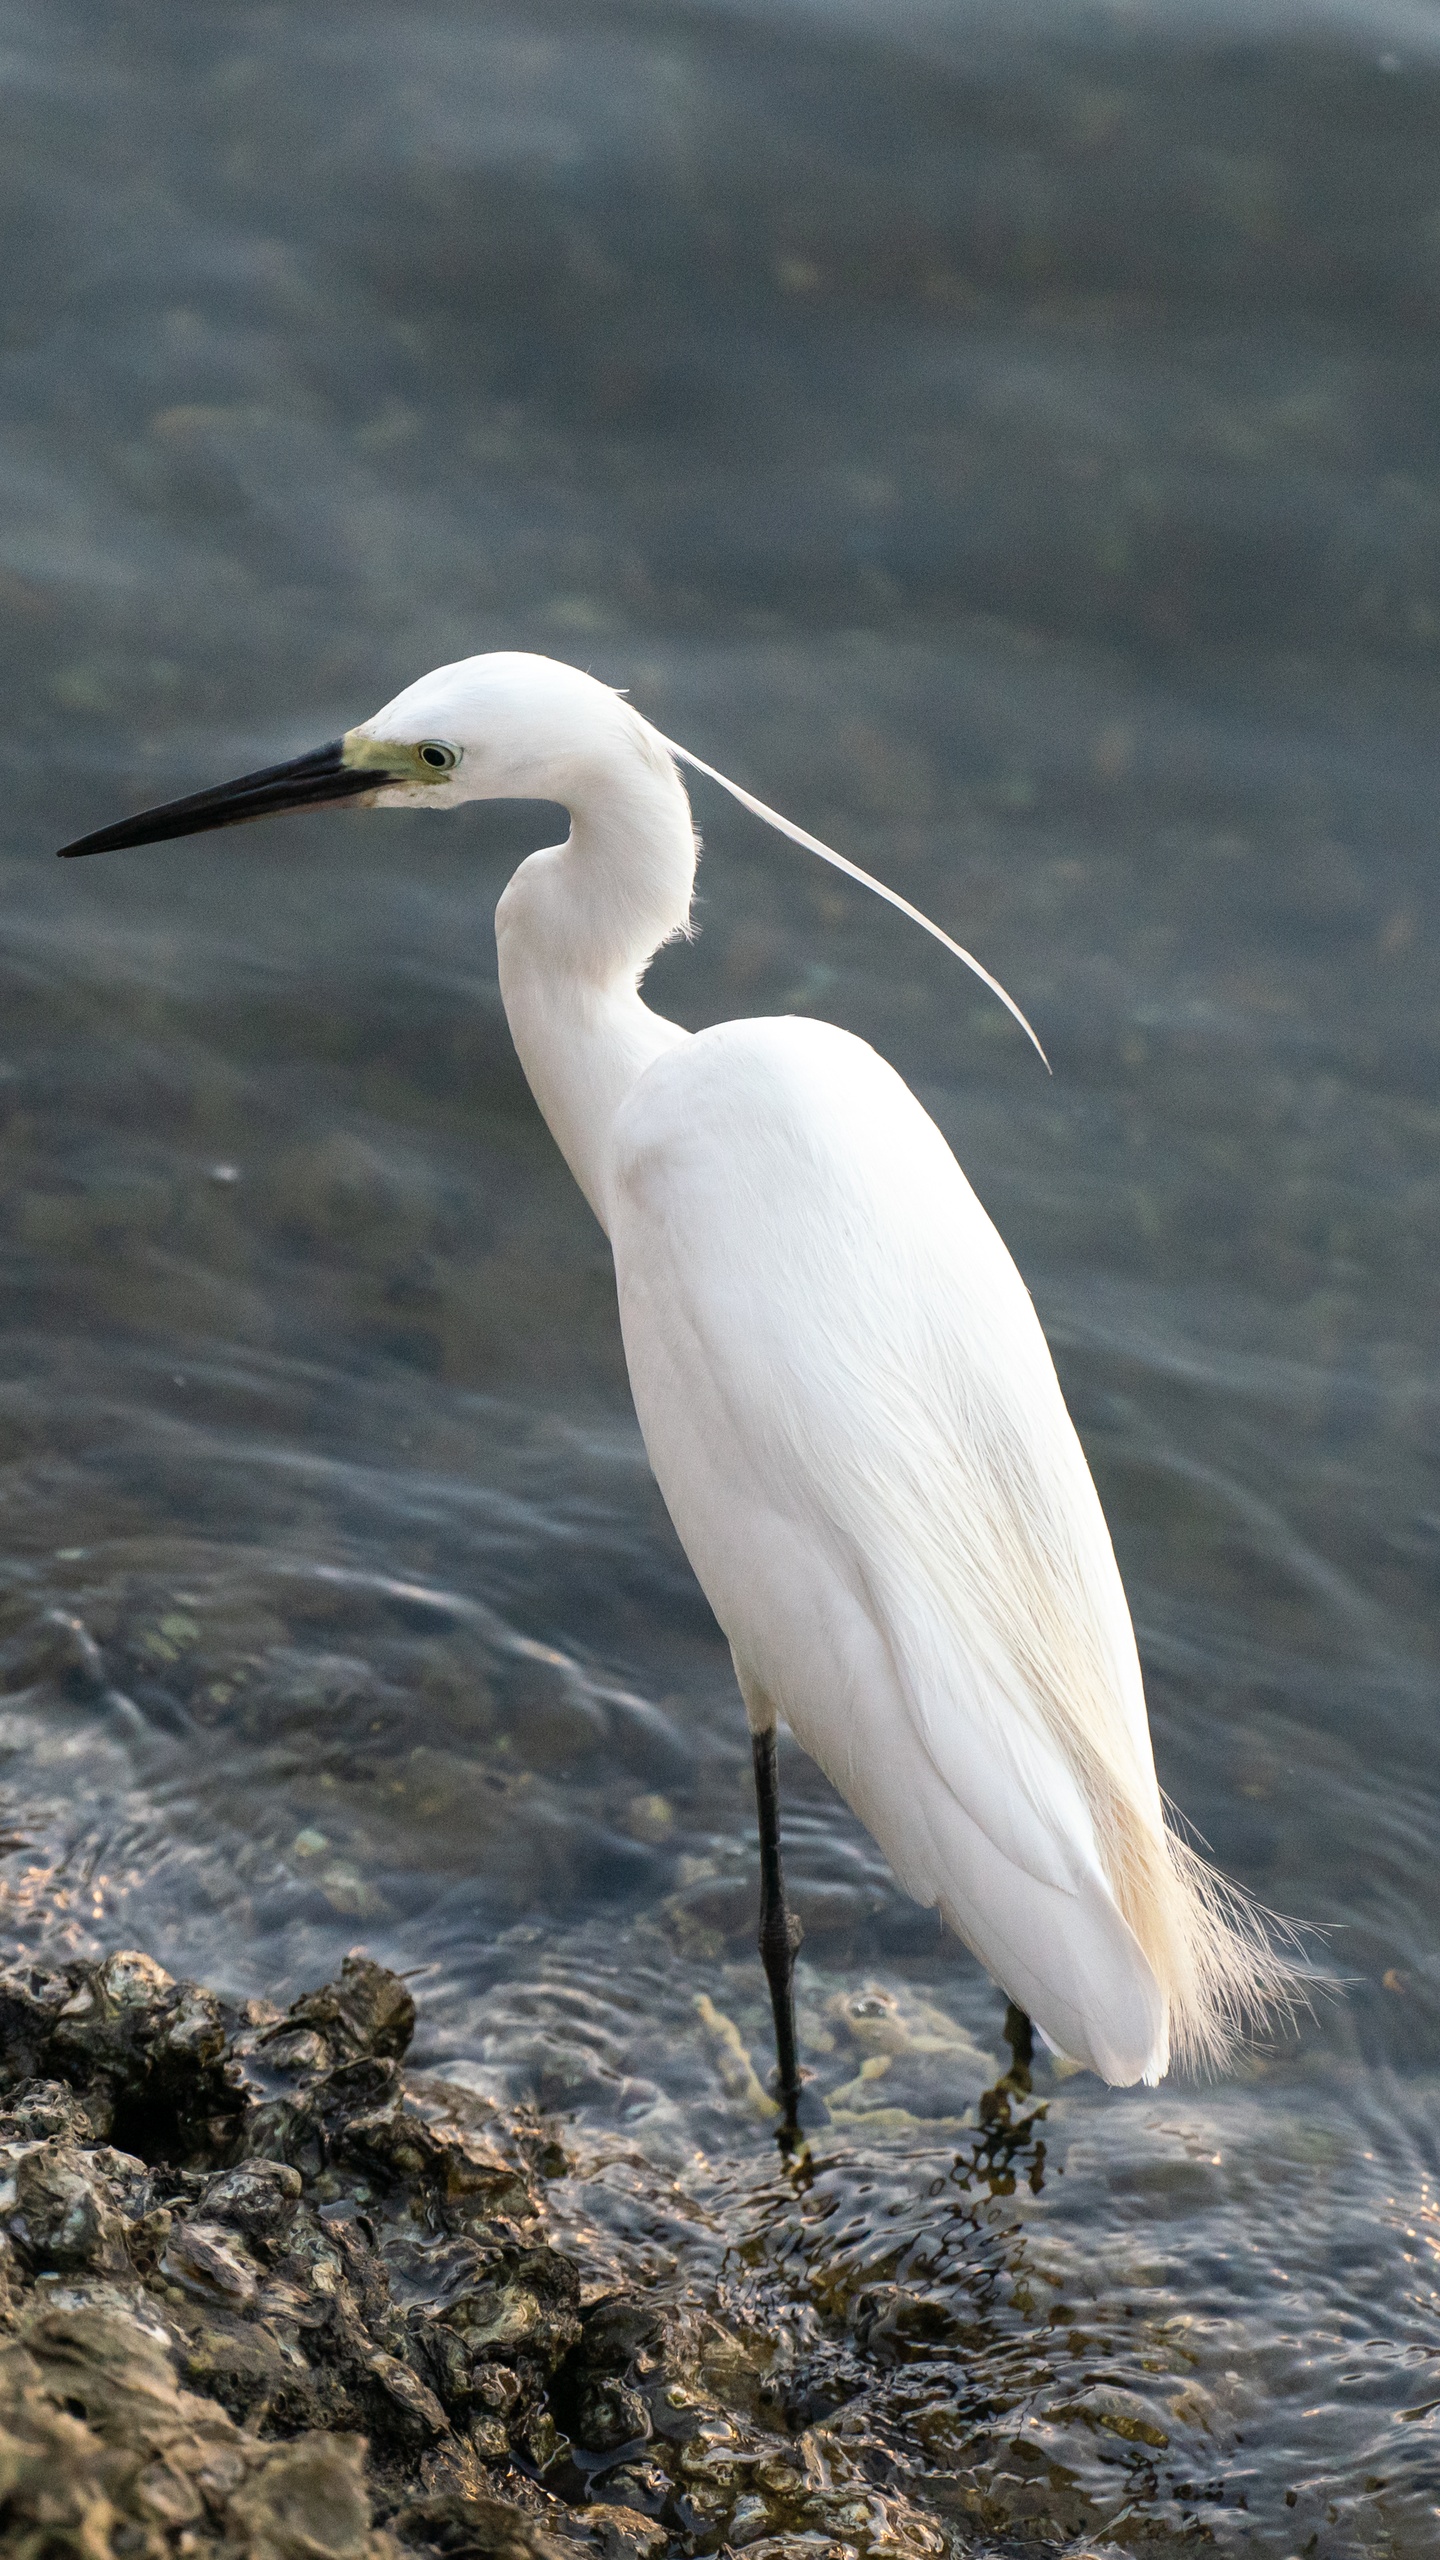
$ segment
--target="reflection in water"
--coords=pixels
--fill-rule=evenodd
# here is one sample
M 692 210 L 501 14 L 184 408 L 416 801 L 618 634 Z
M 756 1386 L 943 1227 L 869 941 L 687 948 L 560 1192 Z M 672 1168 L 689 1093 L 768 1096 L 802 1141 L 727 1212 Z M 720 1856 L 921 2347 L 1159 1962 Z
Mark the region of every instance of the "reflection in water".
M 299 5 L 279 15 L 57 5 L 7 17 L 0 630 L 8 717 L 0 1035 L 0 1653 L 7 1942 L 40 1951 L 140 1942 L 172 1967 L 287 1996 L 357 1940 L 415 1972 L 429 2066 L 572 2118 L 582 2166 L 553 2193 L 629 2275 L 725 2301 L 796 2370 L 876 2501 L 895 2478 L 965 2531 L 1338 2555 L 1437 2548 L 1437 1454 L 1434 746 L 1440 552 L 1433 338 L 1439 66 L 1414 14 L 793 6 Z M 628 686 L 647 715 L 915 899 L 1011 985 L 1056 1063 L 1051 1086 L 1000 1013 L 919 937 L 696 786 L 707 841 L 698 944 L 661 955 L 654 998 L 682 1019 L 817 1010 L 876 1040 L 942 1122 L 1033 1286 L 1108 1511 L 1139 1627 L 1162 1776 L 1227 1867 L 1270 1905 L 1321 1925 L 1347 1992 L 1220 2087 L 1109 2095 L 1039 2059 L 1002 2077 L 1001 2007 L 796 1752 L 785 1753 L 786 1865 L 806 1931 L 798 1984 L 816 2120 L 802 2176 L 772 2153 L 747 1742 L 723 1652 L 659 1510 L 629 1414 L 605 1252 L 528 1102 L 498 1013 L 488 917 L 510 865 L 553 832 L 553 812 L 345 819 L 60 867 L 49 849 L 107 817 L 333 736 L 430 664 L 489 645 L 537 646 Z

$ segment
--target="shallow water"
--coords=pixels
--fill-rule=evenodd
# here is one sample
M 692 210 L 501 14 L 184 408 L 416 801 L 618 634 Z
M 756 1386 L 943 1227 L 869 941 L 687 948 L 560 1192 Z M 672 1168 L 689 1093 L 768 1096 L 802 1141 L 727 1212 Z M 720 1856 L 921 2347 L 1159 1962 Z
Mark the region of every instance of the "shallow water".
M 575 2190 L 628 2267 L 750 2291 L 769 2316 L 828 2322 L 889 2371 L 876 2447 L 959 2526 L 1329 2555 L 1440 2550 L 1437 1256 L 1434 760 L 1440 553 L 1438 55 L 1419 11 L 620 5 L 145 7 L 0 11 L 7 244 L 0 284 L 0 628 L 7 696 L 0 1069 L 0 1653 L 7 1944 L 56 1951 L 129 1943 L 225 1985 L 292 1991 L 355 1942 L 417 1971 L 425 2061 L 573 2115 L 605 2165 Z M 808 2188 L 779 2177 L 741 2054 L 766 2067 L 747 1742 L 725 1655 L 651 1487 L 627 1400 L 605 1252 L 522 1087 L 493 988 L 492 904 L 551 813 L 312 821 L 60 869 L 51 846 L 115 814 L 333 735 L 430 663 L 492 645 L 541 647 L 626 685 L 656 721 L 919 898 L 1005 978 L 1042 1032 L 1055 1077 L 939 951 L 703 790 L 702 938 L 656 965 L 655 998 L 694 1024 L 737 1011 L 818 1010 L 877 1040 L 935 1110 L 1032 1283 L 1111 1519 L 1141 1638 L 1162 1780 L 1230 1873 L 1328 1938 L 1346 1992 L 1221 2087 L 1121 2094 L 1037 2074 L 1044 2114 L 1002 2159 L 973 2117 L 999 2052 L 1000 2004 L 797 1752 L 785 1756 L 790 1871 L 804 1919 L 803 2036 L 827 2116 Z M 694 2213 L 661 2214 L 644 2163 L 681 2170 Z

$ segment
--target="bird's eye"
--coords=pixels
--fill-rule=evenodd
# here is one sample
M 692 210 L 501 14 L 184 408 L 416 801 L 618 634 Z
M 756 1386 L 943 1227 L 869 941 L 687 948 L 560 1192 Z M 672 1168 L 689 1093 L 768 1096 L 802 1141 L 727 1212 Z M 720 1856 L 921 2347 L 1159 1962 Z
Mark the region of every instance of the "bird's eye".
M 442 771 L 454 768 L 460 760 L 460 750 L 448 742 L 437 740 L 427 740 L 420 744 L 418 751 L 421 760 L 431 769 Z

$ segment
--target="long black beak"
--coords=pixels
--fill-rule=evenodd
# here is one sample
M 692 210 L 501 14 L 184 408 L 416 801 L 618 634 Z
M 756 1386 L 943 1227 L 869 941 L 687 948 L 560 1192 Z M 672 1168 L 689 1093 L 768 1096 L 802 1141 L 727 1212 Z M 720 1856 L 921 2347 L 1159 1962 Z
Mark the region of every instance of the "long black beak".
M 407 778 L 403 773 L 346 763 L 344 740 L 337 740 L 288 762 L 241 777 L 235 781 L 173 801 L 87 835 L 60 849 L 62 859 L 126 848 L 236 825 L 281 812 L 308 809 L 359 797 Z

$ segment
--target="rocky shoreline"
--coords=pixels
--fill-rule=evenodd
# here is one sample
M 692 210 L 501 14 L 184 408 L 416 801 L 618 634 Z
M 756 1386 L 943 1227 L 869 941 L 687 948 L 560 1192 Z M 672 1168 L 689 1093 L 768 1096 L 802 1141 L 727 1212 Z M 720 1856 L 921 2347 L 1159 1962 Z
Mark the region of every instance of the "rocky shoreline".
M 755 2560 L 936 2560 L 953 2546 L 957 2521 L 928 2511 L 844 2423 L 866 2380 L 851 2344 L 727 2316 L 722 2294 L 620 2283 L 598 2233 L 592 2258 L 552 2206 L 574 2167 L 553 2125 L 402 2068 L 416 2016 L 406 1984 L 362 1954 L 284 2013 L 263 2002 L 230 2003 L 131 1951 L 53 1971 L 0 1972 L 0 2528 L 18 2560 L 142 2560 L 217 2551 L 258 2560 L 396 2560 L 403 2551 L 540 2560 L 580 2544 L 610 2560 L 668 2560 L 744 2547 Z

